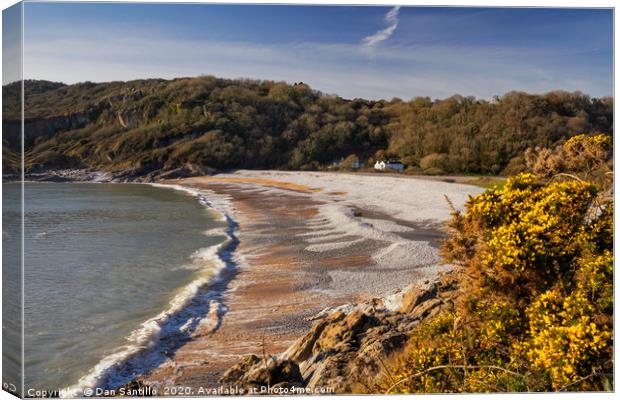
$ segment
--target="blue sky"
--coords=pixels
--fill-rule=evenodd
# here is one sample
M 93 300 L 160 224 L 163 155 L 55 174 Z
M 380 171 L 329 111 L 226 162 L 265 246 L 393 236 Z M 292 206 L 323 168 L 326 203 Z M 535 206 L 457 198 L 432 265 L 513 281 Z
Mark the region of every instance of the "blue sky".
M 25 3 L 24 77 L 67 82 L 123 80 L 156 77 L 168 78 L 209 74 L 229 78 L 249 78 L 307 82 L 315 89 L 348 97 L 381 98 L 426 96 L 441 98 L 457 93 L 487 98 L 515 89 L 539 93 L 555 89 L 580 90 L 596 97 L 611 95 L 613 90 L 613 13 L 608 9 L 447 8 L 347 6 L 297 6 L 83 3 Z

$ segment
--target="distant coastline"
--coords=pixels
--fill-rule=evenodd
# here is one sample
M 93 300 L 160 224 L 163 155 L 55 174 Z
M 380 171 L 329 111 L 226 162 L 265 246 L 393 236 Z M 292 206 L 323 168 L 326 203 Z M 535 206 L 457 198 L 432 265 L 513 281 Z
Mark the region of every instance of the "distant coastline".
M 512 91 L 490 100 L 458 95 L 435 100 L 425 97 L 385 100 L 348 99 L 325 95 L 300 82 L 292 84 L 271 81 L 222 79 L 211 76 L 168 80 L 150 79 L 121 82 L 65 84 L 46 81 L 26 80 L 24 84 L 25 113 L 22 133 L 21 84 L 10 84 L 2 87 L 5 94 L 3 128 L 3 169 L 5 174 L 17 174 L 22 166 L 21 146 L 26 174 L 44 174 L 52 170 L 80 169 L 113 171 L 117 180 L 143 179 L 149 181 L 208 175 L 214 172 L 238 169 L 317 170 L 371 170 L 377 161 L 400 160 L 406 174 L 421 175 L 512 175 L 525 169 L 525 149 L 562 143 L 577 134 L 601 132 L 610 135 L 613 127 L 613 97 L 593 98 L 583 93 L 558 90 L 540 94 Z

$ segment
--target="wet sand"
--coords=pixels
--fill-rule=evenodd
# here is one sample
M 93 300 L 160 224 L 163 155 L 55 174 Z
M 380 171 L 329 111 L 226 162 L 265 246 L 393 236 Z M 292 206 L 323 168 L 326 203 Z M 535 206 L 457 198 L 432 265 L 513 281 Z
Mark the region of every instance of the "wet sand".
M 290 182 L 285 179 L 234 177 L 200 177 L 165 182 L 203 191 L 211 198 L 225 199 L 231 206 L 230 212 L 238 225 L 237 236 L 240 242 L 235 251 L 239 261 L 239 268 L 222 293 L 226 310 L 219 329 L 198 329 L 190 340 L 169 356 L 168 361 L 144 377 L 146 383 L 161 390 L 164 386 L 217 387 L 217 381 L 225 370 L 249 354 L 276 354 L 282 352 L 311 327 L 312 317 L 324 309 L 376 297 L 437 272 L 435 266 L 423 264 L 413 268 L 387 264 L 375 255 L 391 245 L 391 241 L 376 235 L 365 235 L 357 231 L 341 232 L 324 214 L 324 207 L 341 204 L 347 199 L 347 192 Z M 390 228 L 406 242 L 432 244 L 424 248 L 435 248 L 441 235 L 439 220 L 409 221 L 391 216 L 381 211 L 348 206 L 352 214 L 365 229 Z

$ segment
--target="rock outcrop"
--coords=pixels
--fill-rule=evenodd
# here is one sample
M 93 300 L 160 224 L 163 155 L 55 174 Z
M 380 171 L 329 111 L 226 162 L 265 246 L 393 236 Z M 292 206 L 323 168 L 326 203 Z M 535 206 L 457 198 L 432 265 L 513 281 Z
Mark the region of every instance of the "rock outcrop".
M 228 370 L 220 380 L 220 383 L 225 384 L 241 386 L 245 389 L 256 389 L 260 393 L 262 388 L 270 387 L 275 388 L 283 388 L 304 387 L 303 380 L 298 364 L 290 360 L 271 357 L 260 358 L 254 355 L 250 355 L 241 362 Z
M 255 356 L 249 356 L 228 370 L 221 379 L 220 383 L 247 388 L 264 385 L 279 385 L 300 385 L 311 391 L 330 389 L 335 393 L 363 393 L 386 368 L 385 360 L 396 352 L 402 349 L 409 338 L 414 327 L 423 319 L 431 318 L 452 305 L 458 288 L 458 282 L 454 272 L 448 272 L 434 281 L 410 287 L 397 295 L 400 307 L 386 307 L 387 303 L 394 304 L 395 300 L 374 299 L 365 303 L 335 309 L 331 312 L 322 312 L 308 333 L 299 339 L 283 354 L 266 359 Z
M 160 180 L 185 178 L 195 176 L 203 176 L 215 173 L 214 169 L 206 167 L 202 167 L 187 162 L 184 166 L 172 169 L 167 169 L 160 167 L 155 169 L 149 166 L 130 169 L 104 172 L 86 168 L 82 169 L 78 168 L 56 169 L 44 170 L 40 172 L 36 170 L 32 171 L 27 171 L 25 175 L 26 180 L 33 181 L 58 182 L 139 182 L 147 183 L 156 182 Z M 10 171 L 14 173 L 3 176 L 3 181 L 12 181 L 20 179 L 19 171 Z

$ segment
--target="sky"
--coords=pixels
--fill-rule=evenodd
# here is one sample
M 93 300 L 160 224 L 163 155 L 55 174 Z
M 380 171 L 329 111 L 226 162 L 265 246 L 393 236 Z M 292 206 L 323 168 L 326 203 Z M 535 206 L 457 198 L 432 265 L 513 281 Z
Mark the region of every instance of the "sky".
M 72 83 L 84 81 L 98 82 L 147 78 L 169 78 L 204 75 L 228 78 L 247 78 L 309 83 L 314 89 L 348 98 L 389 99 L 396 97 L 407 100 L 417 96 L 442 98 L 456 94 L 488 98 L 514 90 L 542 93 L 557 89 L 584 92 L 596 98 L 613 94 L 613 14 L 611 9 L 392 7 L 382 6 L 283 6 L 249 5 L 87 3 L 26 3 L 24 15 L 24 77 Z

